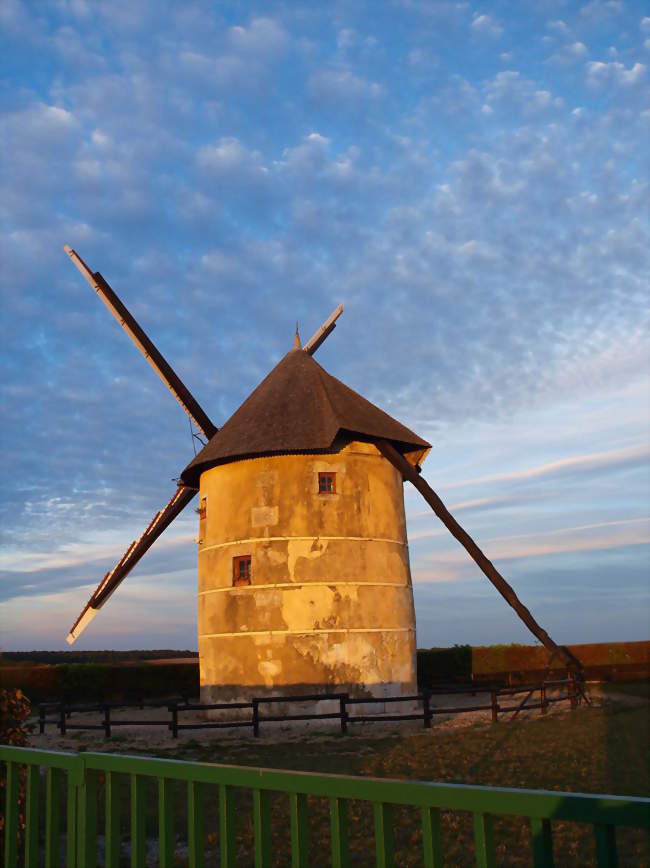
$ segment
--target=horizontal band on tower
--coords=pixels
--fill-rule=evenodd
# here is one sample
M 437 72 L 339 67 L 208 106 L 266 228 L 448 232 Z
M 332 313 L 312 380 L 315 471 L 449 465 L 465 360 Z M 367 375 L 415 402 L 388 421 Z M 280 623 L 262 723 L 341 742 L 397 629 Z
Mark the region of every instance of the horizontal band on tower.
M 222 548 L 229 546 L 256 543 L 309 540 L 320 541 L 348 541 L 358 542 L 362 541 L 373 542 L 379 542 L 395 544 L 404 547 L 408 546 L 406 541 L 393 539 L 347 536 L 270 536 L 268 537 L 263 536 L 236 540 L 228 542 L 220 543 L 199 547 L 199 555 L 210 550 Z
M 267 635 L 271 636 L 276 635 L 300 635 L 354 633 L 415 633 L 415 627 L 407 627 L 403 628 L 344 628 L 300 630 L 270 630 L 248 631 L 225 633 L 198 634 L 198 639 L 213 638 L 229 638 L 246 636 Z
M 399 583 L 393 582 L 383 582 L 347 581 L 331 580 L 329 581 L 308 582 L 303 581 L 299 582 L 293 582 L 271 583 L 244 585 L 236 587 L 230 585 L 225 587 L 216 588 L 198 592 L 198 596 L 209 594 L 237 591 L 246 591 L 253 592 L 257 590 L 281 588 L 294 588 L 299 587 L 309 588 L 325 586 L 327 587 L 364 586 L 393 587 L 411 589 L 411 585 L 404 582 Z

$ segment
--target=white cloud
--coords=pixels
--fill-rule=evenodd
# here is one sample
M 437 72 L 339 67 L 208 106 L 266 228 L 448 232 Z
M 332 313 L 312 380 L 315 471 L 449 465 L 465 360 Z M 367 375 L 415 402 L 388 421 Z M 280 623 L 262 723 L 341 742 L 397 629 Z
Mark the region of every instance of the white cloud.
M 337 35 L 337 45 L 339 49 L 344 50 L 352 47 L 358 40 L 357 34 L 355 30 L 350 28 L 342 28 Z
M 263 58 L 268 59 L 276 57 L 284 51 L 288 44 L 288 35 L 285 29 L 275 21 L 269 18 L 261 17 L 253 19 L 248 27 L 240 26 L 231 27 L 229 31 L 229 40 L 234 50 L 239 53 L 251 56 L 255 59 Z
M 380 84 L 357 75 L 348 69 L 327 69 L 314 73 L 309 80 L 309 88 L 313 96 L 320 100 L 350 102 L 376 100 L 382 95 L 383 89 Z
M 611 83 L 624 86 L 629 86 L 637 84 L 645 80 L 646 70 L 646 65 L 636 61 L 632 67 L 626 68 L 621 62 L 610 62 L 592 61 L 587 64 L 587 69 L 588 81 L 594 85 L 599 85 Z
M 554 112 L 563 107 L 563 99 L 547 90 L 540 90 L 535 86 L 535 82 L 522 76 L 518 70 L 503 70 L 484 83 L 484 89 L 485 103 L 493 108 L 499 107 L 508 112 L 516 109 L 527 115 L 536 114 L 540 111 Z
M 220 173 L 229 173 L 233 171 L 250 171 L 263 174 L 266 170 L 263 164 L 262 155 L 256 150 L 251 151 L 244 147 L 236 137 L 224 137 L 215 145 L 207 145 L 199 149 L 197 156 L 197 165 L 201 170 Z
M 569 29 L 566 23 L 560 19 L 549 21 L 545 24 L 547 28 L 555 31 L 565 36 L 569 35 Z
M 585 18 L 595 21 L 601 21 L 618 15 L 625 9 L 623 0 L 591 0 L 580 8 L 580 15 Z
M 489 15 L 475 13 L 471 25 L 472 29 L 478 33 L 495 37 L 500 35 L 503 31 L 503 27 L 493 18 Z

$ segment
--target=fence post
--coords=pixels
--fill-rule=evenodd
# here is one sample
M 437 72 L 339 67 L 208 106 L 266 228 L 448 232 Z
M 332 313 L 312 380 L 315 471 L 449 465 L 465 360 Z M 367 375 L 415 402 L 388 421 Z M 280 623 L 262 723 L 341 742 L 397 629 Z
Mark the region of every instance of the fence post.
M 492 689 L 491 694 L 491 708 L 492 722 L 498 722 L 498 710 L 497 691 Z
M 430 698 L 430 694 L 426 691 L 425 691 L 422 698 L 423 704 L 423 718 L 424 728 L 429 729 L 431 728 L 431 721 Z
M 45 730 L 45 709 L 42 703 L 39 707 L 39 734 L 43 734 Z
M 259 737 L 259 705 L 258 700 L 254 698 L 252 701 L 253 710 L 252 713 L 253 731 L 254 737 Z
M 340 708 L 340 716 L 341 732 L 346 734 L 347 730 L 347 710 L 346 703 L 348 698 L 348 694 L 343 694 L 339 696 Z
M 568 689 L 571 707 L 573 709 L 577 708 L 577 704 L 576 690 L 575 679 L 572 674 L 570 677 L 570 683 Z
M 172 720 L 170 726 L 172 733 L 172 737 L 177 740 L 178 736 L 178 706 L 176 702 L 173 702 L 168 708 L 172 714 Z
M 545 682 L 542 682 L 540 688 L 540 692 L 541 714 L 544 715 L 547 713 L 546 692 L 546 687 Z
M 107 739 L 111 737 L 110 711 L 110 705 L 106 704 L 104 707 L 104 730 L 105 738 Z
M 61 735 L 66 735 L 66 719 L 65 706 L 62 702 L 60 705 L 60 719 L 59 726 Z

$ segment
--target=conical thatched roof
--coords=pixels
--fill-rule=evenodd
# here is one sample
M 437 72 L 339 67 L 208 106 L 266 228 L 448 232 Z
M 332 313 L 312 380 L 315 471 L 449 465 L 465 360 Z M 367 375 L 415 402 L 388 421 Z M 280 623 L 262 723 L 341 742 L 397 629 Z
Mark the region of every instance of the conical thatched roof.
M 325 371 L 309 354 L 298 348 L 292 348 L 184 470 L 181 479 L 186 484 L 197 488 L 200 474 L 212 466 L 243 458 L 272 454 L 329 451 L 339 434 L 357 436 L 362 440 L 387 439 L 416 466 L 422 461 L 430 449 L 430 444 Z

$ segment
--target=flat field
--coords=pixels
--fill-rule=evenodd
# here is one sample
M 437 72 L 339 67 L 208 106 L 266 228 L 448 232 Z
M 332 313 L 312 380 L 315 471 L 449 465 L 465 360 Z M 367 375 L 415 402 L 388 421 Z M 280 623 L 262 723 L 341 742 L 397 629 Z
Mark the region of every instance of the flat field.
M 126 729 L 104 743 L 94 734 L 77 733 L 65 739 L 65 749 L 84 748 L 121 753 L 135 753 L 230 764 L 435 781 L 650 797 L 650 769 L 648 755 L 650 721 L 647 682 L 628 685 L 614 684 L 593 690 L 594 705 L 510 722 L 491 723 L 451 720 L 426 731 L 412 725 L 379 731 L 366 727 L 348 735 L 321 732 L 279 733 L 256 740 L 251 737 L 217 737 L 209 730 L 177 742 L 157 740 L 155 750 L 132 738 Z M 556 865 L 594 865 L 595 859 L 592 828 L 574 824 L 552 822 Z M 495 827 L 498 865 L 531 865 L 530 832 L 527 823 L 514 820 L 497 820 Z M 442 819 L 446 865 L 474 865 L 471 815 L 445 812 Z M 419 811 L 396 807 L 394 814 L 396 865 L 422 865 L 422 849 Z M 353 865 L 374 865 L 372 806 L 350 803 L 350 846 Z M 310 864 L 329 865 L 329 808 L 324 800 L 310 799 Z M 618 832 L 620 865 L 650 865 L 650 843 L 645 835 L 633 830 Z M 277 866 L 289 864 L 288 847 L 289 818 L 287 800 L 277 797 L 273 805 L 274 852 Z M 252 814 L 250 800 L 242 793 L 238 805 L 238 864 L 252 864 Z M 216 792 L 206 791 L 206 865 L 218 865 L 218 824 Z M 177 795 L 178 865 L 187 864 L 183 830 L 185 825 L 184 791 L 180 787 Z M 152 836 L 156 828 L 153 812 L 147 824 Z M 150 804 L 156 805 L 153 789 Z

